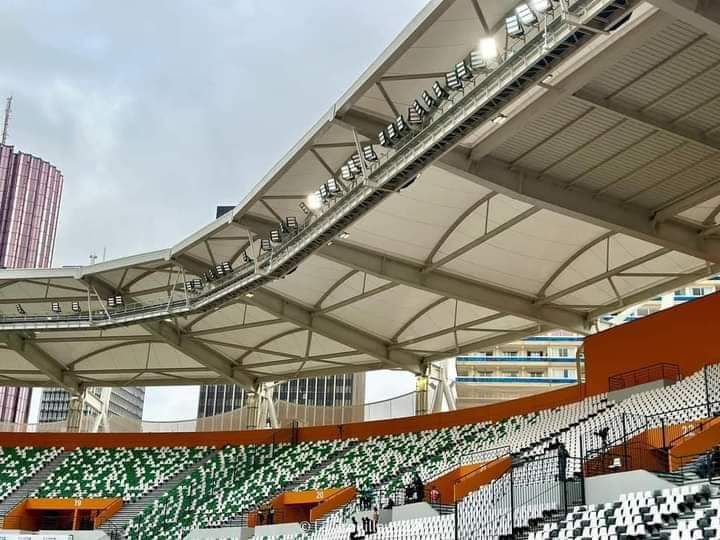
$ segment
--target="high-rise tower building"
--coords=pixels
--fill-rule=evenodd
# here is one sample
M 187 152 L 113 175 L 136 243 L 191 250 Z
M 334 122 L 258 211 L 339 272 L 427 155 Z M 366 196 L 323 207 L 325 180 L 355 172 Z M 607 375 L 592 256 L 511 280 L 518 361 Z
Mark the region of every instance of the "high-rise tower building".
M 54 165 L 38 157 L 17 150 L 12 146 L 6 144 L 11 99 L 7 99 L 0 143 L 0 267 L 13 268 L 50 267 L 52 260 L 63 182 L 63 175 Z M 24 423 L 28 420 L 31 392 L 30 388 L 0 386 L 0 422 Z

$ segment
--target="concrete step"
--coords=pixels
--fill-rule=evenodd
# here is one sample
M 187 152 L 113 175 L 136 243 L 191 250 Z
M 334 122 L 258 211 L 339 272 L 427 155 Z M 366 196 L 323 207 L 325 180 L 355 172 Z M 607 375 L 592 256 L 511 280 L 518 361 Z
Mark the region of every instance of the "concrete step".
M 177 474 L 136 501 L 125 503 L 122 508 L 100 527 L 110 536 L 111 532 L 122 531 L 123 537 L 116 537 L 120 540 L 125 539 L 124 532 L 127 525 L 132 519 L 153 502 L 178 485 L 196 470 L 209 461 L 217 454 L 218 450 L 211 450 L 202 458 L 190 466 L 178 472 Z
M 21 486 L 7 497 L 0 503 L 0 516 L 4 516 L 18 504 L 23 500 L 33 495 L 37 490 L 50 475 L 69 455 L 71 451 L 64 450 L 38 471 Z
M 349 442 L 348 446 L 342 450 L 338 450 L 329 455 L 327 458 L 307 472 L 301 475 L 283 489 L 283 492 L 295 490 L 306 482 L 310 478 L 316 475 L 320 471 L 334 461 L 341 455 L 349 451 L 360 442 L 354 440 Z M 226 527 L 243 527 L 247 526 L 248 512 L 246 511 L 238 515 L 233 516 L 222 524 Z M 271 496 L 270 500 L 281 493 L 276 493 Z

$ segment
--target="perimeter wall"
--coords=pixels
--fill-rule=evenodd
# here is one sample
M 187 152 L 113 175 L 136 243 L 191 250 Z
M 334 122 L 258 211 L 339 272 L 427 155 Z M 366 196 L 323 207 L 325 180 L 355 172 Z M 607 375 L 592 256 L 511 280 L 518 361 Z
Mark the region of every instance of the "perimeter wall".
M 678 364 L 683 376 L 688 376 L 707 365 L 720 362 L 720 340 L 717 336 L 720 328 L 720 293 L 714 293 L 593 335 L 584 340 L 586 382 L 588 396 L 608 391 L 608 380 L 610 376 L 660 363 Z

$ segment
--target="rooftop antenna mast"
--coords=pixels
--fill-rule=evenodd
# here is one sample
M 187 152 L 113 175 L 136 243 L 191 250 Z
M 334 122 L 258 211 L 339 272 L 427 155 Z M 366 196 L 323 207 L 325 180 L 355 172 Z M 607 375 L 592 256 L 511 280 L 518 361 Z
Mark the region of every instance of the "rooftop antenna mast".
M 0 144 L 5 145 L 7 140 L 9 124 L 11 114 L 12 106 L 12 101 L 13 99 L 11 95 L 6 101 L 6 105 L 4 115 L 3 127 L 2 132 L 2 136 L 0 140 Z

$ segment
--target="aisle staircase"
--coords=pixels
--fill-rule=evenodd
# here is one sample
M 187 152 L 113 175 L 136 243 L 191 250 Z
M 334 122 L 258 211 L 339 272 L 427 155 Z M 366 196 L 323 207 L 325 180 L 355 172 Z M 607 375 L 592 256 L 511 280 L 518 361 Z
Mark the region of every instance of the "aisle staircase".
M 23 500 L 33 495 L 37 490 L 57 467 L 70 455 L 71 451 L 63 450 L 38 471 L 23 484 L 0 503 L 0 524 L 8 512 L 9 512 Z
M 345 448 L 339 449 L 328 455 L 326 459 L 314 467 L 298 477 L 291 483 L 284 488 L 282 492 L 293 491 L 300 487 L 309 479 L 316 475 L 323 469 L 338 458 L 343 453 L 348 452 L 354 447 L 358 445 L 359 441 L 355 440 L 351 440 Z M 234 516 L 225 522 L 222 527 L 246 527 L 248 522 L 248 512 L 243 512 Z M 272 499 L 281 493 L 276 493 L 270 498 Z
M 160 485 L 137 500 L 129 503 L 125 503 L 122 508 L 100 527 L 111 538 L 121 540 L 125 538 L 124 532 L 125 528 L 132 518 L 138 514 L 146 507 L 153 504 L 153 502 L 178 485 L 196 470 L 209 461 L 217 454 L 218 450 L 214 448 L 202 458 L 190 466 L 180 471 L 168 481 Z

